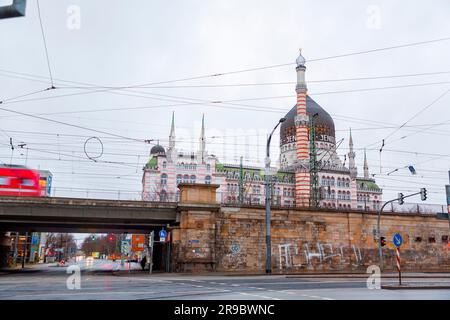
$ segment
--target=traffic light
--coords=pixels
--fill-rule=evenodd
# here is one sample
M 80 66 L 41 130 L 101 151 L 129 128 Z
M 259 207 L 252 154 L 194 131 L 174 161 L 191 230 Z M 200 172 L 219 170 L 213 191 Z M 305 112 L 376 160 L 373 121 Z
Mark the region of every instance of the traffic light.
M 386 244 L 386 238 L 384 237 L 380 237 L 380 242 L 382 247 L 384 247 Z
M 399 205 L 403 205 L 404 203 L 404 197 L 403 193 L 398 193 L 398 199 Z
M 94 241 L 96 240 L 96 235 L 91 235 L 91 240 Z
M 114 240 L 114 236 L 111 234 L 109 235 L 108 236 L 108 241 L 112 242 Z
M 426 188 L 421 188 L 420 195 L 421 193 L 421 200 L 424 201 L 427 199 L 427 192 Z

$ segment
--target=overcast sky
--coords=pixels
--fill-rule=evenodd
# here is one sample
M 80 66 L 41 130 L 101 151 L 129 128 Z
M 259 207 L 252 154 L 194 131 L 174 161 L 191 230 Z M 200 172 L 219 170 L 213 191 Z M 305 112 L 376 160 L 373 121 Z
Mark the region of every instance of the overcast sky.
M 197 150 L 202 113 L 206 120 L 207 149 L 225 163 L 237 163 L 242 155 L 246 164 L 263 166 L 266 134 L 295 103 L 295 64 L 246 72 L 159 84 L 155 83 L 275 65 L 294 63 L 300 47 L 307 60 L 450 37 L 450 3 L 446 0 L 436 0 L 425 5 L 423 1 L 174 1 L 126 1 L 110 0 L 62 1 L 40 0 L 41 13 L 55 90 L 44 91 L 12 100 L 7 99 L 46 89 L 50 86 L 49 73 L 38 16 L 36 1 L 28 1 L 26 17 L 0 20 L 0 100 L 6 100 L 0 107 L 29 114 L 39 114 L 43 117 L 104 132 L 97 132 L 0 110 L 0 160 L 53 171 L 56 196 L 98 197 L 140 199 L 142 169 L 152 145 L 124 138 L 158 140 L 167 146 L 171 114 L 175 111 L 177 146 L 186 150 Z M 342 156 L 348 152 L 348 130 L 352 128 L 359 172 L 362 176 L 363 148 L 367 148 L 370 171 L 384 190 L 384 200 L 396 197 L 397 192 L 412 193 L 426 186 L 429 191 L 429 203 L 445 204 L 445 185 L 448 181 L 450 150 L 450 94 L 443 95 L 450 87 L 450 40 L 345 57 L 306 62 L 309 95 L 334 117 L 337 139 L 345 139 L 337 151 Z M 84 143 L 91 136 L 100 136 L 104 148 L 101 160 L 115 163 L 93 162 L 84 153 Z M 98 86 L 133 86 L 152 83 L 154 88 L 134 88 L 125 90 L 85 89 L 86 84 Z M 92 138 L 86 145 L 88 155 L 97 156 L 101 150 L 100 142 Z M 344 81 L 318 82 L 314 81 L 423 74 L 416 76 Z M 278 132 L 272 143 L 272 159 L 279 159 Z M 205 101 L 223 101 L 253 99 L 225 104 L 200 104 Z M 428 105 L 431 105 L 400 130 L 396 129 Z M 418 174 L 413 176 L 404 168 L 413 164 Z M 10 136 L 16 146 L 11 159 Z M 381 140 L 385 138 L 385 146 L 380 158 Z M 19 143 L 26 143 L 28 150 L 17 148 Z M 398 167 L 398 172 L 385 175 Z M 12 1 L 0 0 L 1 5 Z

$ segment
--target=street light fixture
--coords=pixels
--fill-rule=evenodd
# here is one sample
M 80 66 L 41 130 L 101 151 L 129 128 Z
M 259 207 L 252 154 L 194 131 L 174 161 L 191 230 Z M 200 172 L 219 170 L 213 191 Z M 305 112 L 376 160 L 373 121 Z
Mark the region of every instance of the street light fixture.
M 266 273 L 269 274 L 272 272 L 271 263 L 271 246 L 270 213 L 271 189 L 270 184 L 271 186 L 270 171 L 270 144 L 272 136 L 274 132 L 279 125 L 287 119 L 281 118 L 272 131 L 269 136 L 267 140 L 266 152 L 265 167 L 265 211 L 266 233 Z
M 401 193 L 398 193 L 398 197 L 389 201 L 385 202 L 378 212 L 377 223 L 377 233 L 378 237 L 377 242 L 378 242 L 379 260 L 380 268 L 382 272 L 383 270 L 383 263 L 382 246 L 384 246 L 382 243 L 382 239 L 380 229 L 381 219 L 381 215 L 386 205 L 395 201 L 398 201 L 401 206 L 404 202 L 404 199 L 408 197 L 414 196 L 420 194 L 421 196 L 422 201 L 426 201 L 426 189 L 421 187 L 421 191 L 411 194 L 406 196 Z M 425 197 L 422 196 L 425 194 Z

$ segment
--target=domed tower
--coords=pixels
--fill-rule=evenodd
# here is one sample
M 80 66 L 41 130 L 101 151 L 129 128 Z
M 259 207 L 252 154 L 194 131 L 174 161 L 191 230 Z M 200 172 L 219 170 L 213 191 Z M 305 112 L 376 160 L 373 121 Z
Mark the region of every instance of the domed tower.
M 150 151 L 150 155 L 153 156 L 164 156 L 166 155 L 164 147 L 158 144 L 158 145 L 153 146 Z
M 314 123 L 314 145 L 315 149 L 314 154 L 317 165 L 315 167 L 316 173 L 313 177 L 317 184 L 317 171 L 324 169 L 332 169 L 342 168 L 342 164 L 336 152 L 335 124 L 332 118 L 328 112 L 323 109 L 320 105 L 307 95 L 307 88 L 305 78 L 306 67 L 304 58 L 301 53 L 296 60 L 297 83 L 296 87 L 297 99 L 297 104 L 286 114 L 285 119 L 280 128 L 280 164 L 282 171 L 295 171 L 296 188 L 296 204 L 299 206 L 306 206 L 315 205 L 319 198 L 317 194 L 318 190 L 314 190 L 314 199 L 311 199 L 311 192 L 313 188 L 311 184 L 310 151 L 310 129 L 311 123 Z
M 293 111 L 295 128 L 295 148 L 296 156 L 293 164 L 295 171 L 295 178 L 296 182 L 295 187 L 295 199 L 297 206 L 310 206 L 310 178 L 309 161 L 308 138 L 309 117 L 307 113 L 307 105 L 306 101 L 307 95 L 307 88 L 305 78 L 305 72 L 306 68 L 305 64 L 305 60 L 301 53 L 301 49 L 296 61 L 297 83 L 296 88 L 297 98 L 297 102 L 294 113 Z
M 327 111 L 326 111 L 310 97 L 306 94 L 306 114 L 308 118 L 315 115 L 315 141 L 318 159 L 320 159 L 322 153 L 334 149 L 335 145 L 335 130 L 334 121 Z M 295 121 L 297 110 L 297 104 L 286 114 L 285 120 L 280 127 L 280 164 L 282 169 L 285 170 L 293 169 L 297 161 L 297 145 Z M 307 143 L 309 146 L 309 135 L 307 138 Z

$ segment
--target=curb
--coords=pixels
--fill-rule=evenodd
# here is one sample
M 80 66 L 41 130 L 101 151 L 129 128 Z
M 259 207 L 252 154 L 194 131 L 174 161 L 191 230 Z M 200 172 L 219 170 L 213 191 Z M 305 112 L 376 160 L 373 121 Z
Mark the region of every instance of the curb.
M 308 278 L 312 277 L 325 278 L 367 278 L 371 275 L 369 274 L 357 274 L 353 275 L 341 274 L 330 275 L 330 274 L 323 275 L 317 274 L 319 275 L 297 275 L 293 276 L 287 275 L 286 278 Z M 431 278 L 429 279 L 438 278 L 450 278 L 450 275 L 416 275 L 418 276 L 412 275 L 402 275 L 402 278 L 409 278 L 424 279 Z M 381 279 L 396 279 L 399 277 L 396 275 L 381 275 Z
M 440 289 L 450 289 L 450 286 L 428 286 L 408 285 L 387 285 L 383 285 L 382 284 L 381 289 L 394 290 L 406 290 L 404 289 L 415 290 L 419 289 L 421 290 Z

